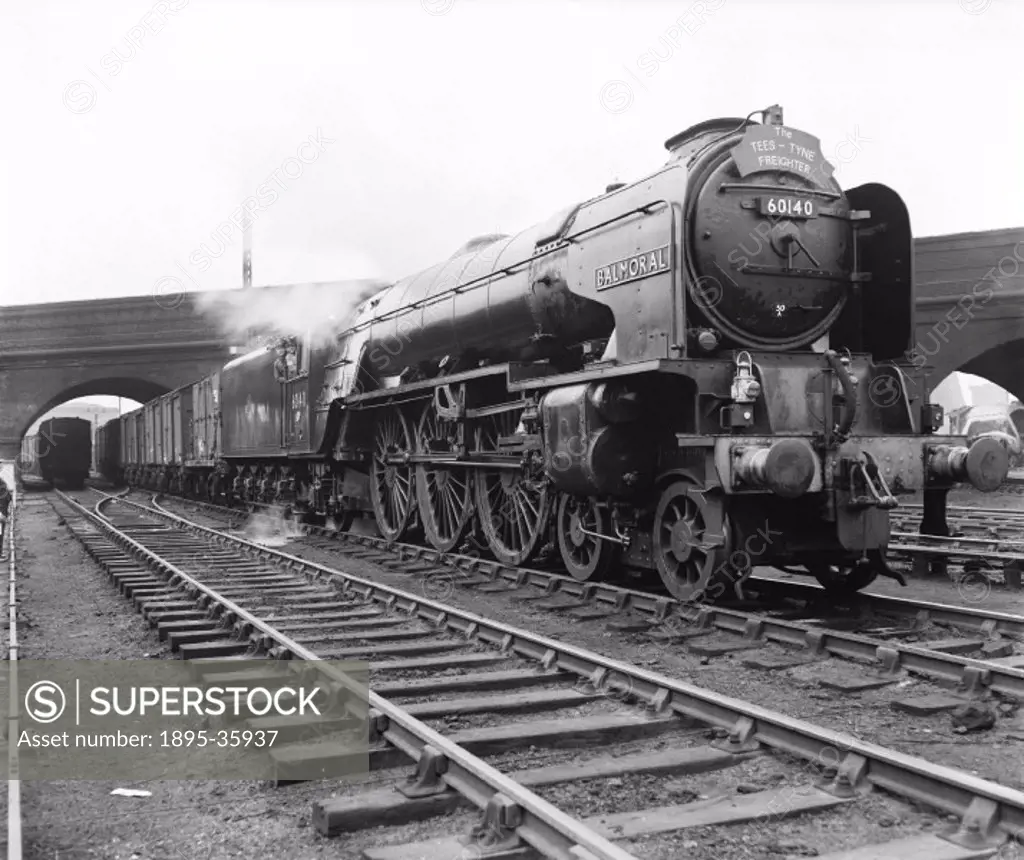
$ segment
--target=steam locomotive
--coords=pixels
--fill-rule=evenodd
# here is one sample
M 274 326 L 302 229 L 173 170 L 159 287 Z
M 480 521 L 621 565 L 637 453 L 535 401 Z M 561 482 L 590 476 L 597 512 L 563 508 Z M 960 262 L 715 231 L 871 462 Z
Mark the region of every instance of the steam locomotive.
M 326 346 L 302 337 L 286 338 L 237 358 L 207 379 L 169 394 L 120 419 L 120 472 L 130 483 L 240 503 L 273 502 L 348 529 L 356 515 L 370 514 L 387 541 L 422 540 L 440 551 L 455 551 L 472 538 L 505 564 L 525 565 L 547 547 L 579 581 L 625 569 L 658 576 L 672 595 L 684 600 L 718 596 L 762 564 L 809 574 L 835 593 L 857 591 L 881 574 L 899 577 L 885 562 L 891 511 L 907 495 L 924 501 L 923 532 L 946 535 L 946 493 L 958 482 L 993 492 L 1008 475 L 1007 452 L 994 441 L 932 436 L 942 423 L 942 408 L 928 403 L 926 380 L 905 356 L 914 336 L 913 248 L 908 212 L 897 193 L 878 183 L 842 191 L 816 137 L 785 125 L 780 106 L 747 117 L 708 120 L 669 139 L 666 166 L 637 182 L 615 186 L 514 236 L 488 235 L 470 241 L 449 259 L 366 297 Z
M 68 489 L 82 489 L 90 472 L 92 453 L 92 428 L 88 421 L 78 418 L 55 418 L 42 422 L 36 434 L 26 436 L 22 441 L 22 448 L 18 463 L 21 474 L 56 486 L 58 482 Z

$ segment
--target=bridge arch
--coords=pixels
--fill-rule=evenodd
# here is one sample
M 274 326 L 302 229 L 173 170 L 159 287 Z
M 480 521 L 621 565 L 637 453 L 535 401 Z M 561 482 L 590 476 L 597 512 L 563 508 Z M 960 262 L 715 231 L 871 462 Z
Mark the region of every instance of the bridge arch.
M 37 407 L 35 413 L 27 418 L 22 426 L 15 431 L 20 439 L 37 420 L 58 406 L 82 397 L 101 396 L 121 397 L 143 403 L 163 394 L 172 389 L 153 381 L 129 377 L 111 377 L 109 378 L 88 380 L 65 389 Z
M 1017 340 L 1008 340 L 986 349 L 964 363 L 960 370 L 985 378 L 1008 391 L 1011 395 L 1019 400 L 1024 400 L 1024 341 L 1024 330 Z M 1020 320 L 1013 320 L 1019 329 L 1024 329 Z
M 916 327 L 912 358 L 917 364 L 923 359 L 930 368 L 929 388 L 934 389 L 955 370 L 985 378 L 1019 398 L 1024 394 L 1024 228 L 1009 229 L 918 238 L 914 245 L 914 275 L 916 298 Z
M 930 386 L 933 390 L 953 372 L 958 371 L 981 377 L 1001 387 L 1020 400 L 1024 399 L 1024 320 L 1018 316 L 988 321 L 978 328 L 977 337 L 968 336 L 969 322 L 955 339 L 951 338 L 945 343 L 934 337 L 929 340 L 923 335 L 918 337 L 917 348 L 931 367 Z
M 141 402 L 199 379 L 227 363 L 242 346 L 238 338 L 228 334 L 217 320 L 203 312 L 198 294 L 182 294 L 168 301 L 167 297 L 141 296 L 0 308 L 0 461 L 16 459 L 24 433 L 38 418 L 65 400 L 94 395 L 120 395 Z
M 1011 404 L 1009 412 L 1010 418 L 1014 424 L 1023 439 L 1024 439 L 1024 403 L 1018 402 L 1015 404 Z
M 148 354 L 90 356 L 86 362 L 79 358 L 73 363 L 42 362 L 20 363 L 4 362 L 0 367 L 0 460 L 13 460 L 19 455 L 22 437 L 36 420 L 59 404 L 78 397 L 102 395 L 120 396 L 141 402 L 199 379 L 224 365 L 231 358 L 228 349 L 200 349 L 190 353 L 184 350 L 168 353 L 154 347 Z

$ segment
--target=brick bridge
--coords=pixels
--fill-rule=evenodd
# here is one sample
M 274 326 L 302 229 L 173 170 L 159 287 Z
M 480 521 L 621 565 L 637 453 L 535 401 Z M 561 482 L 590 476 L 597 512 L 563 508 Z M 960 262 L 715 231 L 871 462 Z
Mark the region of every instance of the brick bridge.
M 81 396 L 110 395 L 127 397 L 141 402 L 196 379 L 225 363 L 237 349 L 213 322 L 197 311 L 194 293 L 168 300 L 149 296 L 0 308 L 0 461 L 16 458 L 24 432 L 37 418 L 61 402 Z M 923 357 L 932 368 L 931 388 L 956 369 L 984 377 L 1024 400 L 1024 232 L 1024 228 L 921 238 L 916 241 L 915 258 L 918 304 L 915 361 Z
M 0 308 L 0 460 L 14 459 L 20 450 L 21 438 L 36 419 L 64 401 L 84 396 L 103 395 L 123 396 L 142 402 L 200 377 L 229 361 L 233 350 L 214 322 L 203 316 L 195 307 L 194 294 L 167 298 L 148 296 L 6 307 Z
M 916 344 L 911 357 L 917 365 L 924 359 L 934 369 L 929 378 L 932 389 L 954 370 L 978 375 L 1002 387 L 1019 399 L 1024 400 L 1024 228 L 919 238 L 915 244 L 915 278 L 917 290 Z

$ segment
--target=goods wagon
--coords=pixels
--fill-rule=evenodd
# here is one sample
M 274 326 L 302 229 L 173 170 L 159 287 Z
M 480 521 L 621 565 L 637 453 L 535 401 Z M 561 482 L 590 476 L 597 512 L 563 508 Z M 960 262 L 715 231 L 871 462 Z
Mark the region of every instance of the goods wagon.
M 97 471 L 105 478 L 113 484 L 119 484 L 123 478 L 120 467 L 121 459 L 121 433 L 122 425 L 119 417 L 108 421 L 97 430 L 96 439 L 96 450 Z
M 153 421 L 158 437 L 155 445 L 156 453 L 151 479 L 152 486 L 157 490 L 178 493 L 184 489 L 181 480 L 184 466 L 191 448 L 191 431 L 193 408 L 193 386 L 188 384 L 158 398 Z
M 142 483 L 145 477 L 144 434 L 143 407 L 125 414 L 118 419 L 121 425 L 121 468 L 125 481 L 131 485 Z

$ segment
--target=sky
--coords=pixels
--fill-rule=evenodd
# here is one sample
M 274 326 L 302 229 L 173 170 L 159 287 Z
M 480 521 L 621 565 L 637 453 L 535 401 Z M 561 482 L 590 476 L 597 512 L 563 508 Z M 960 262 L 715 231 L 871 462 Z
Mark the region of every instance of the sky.
M 6 3 L 0 15 L 0 61 L 7 65 L 0 228 L 0 305 L 151 294 L 178 282 L 187 290 L 233 289 L 241 282 L 240 222 L 243 201 L 253 214 L 253 277 L 256 285 L 407 275 L 447 257 L 474 235 L 521 230 L 617 181 L 636 180 L 665 163 L 664 140 L 696 122 L 783 105 L 786 124 L 818 136 L 844 187 L 875 181 L 890 184 L 907 200 L 916 235 L 1024 226 L 1024 79 L 1018 69 L 1024 6 L 1019 0 L 921 0 L 910 2 L 723 0 L 602 2 L 598 0 L 193 0 L 61 2 Z

